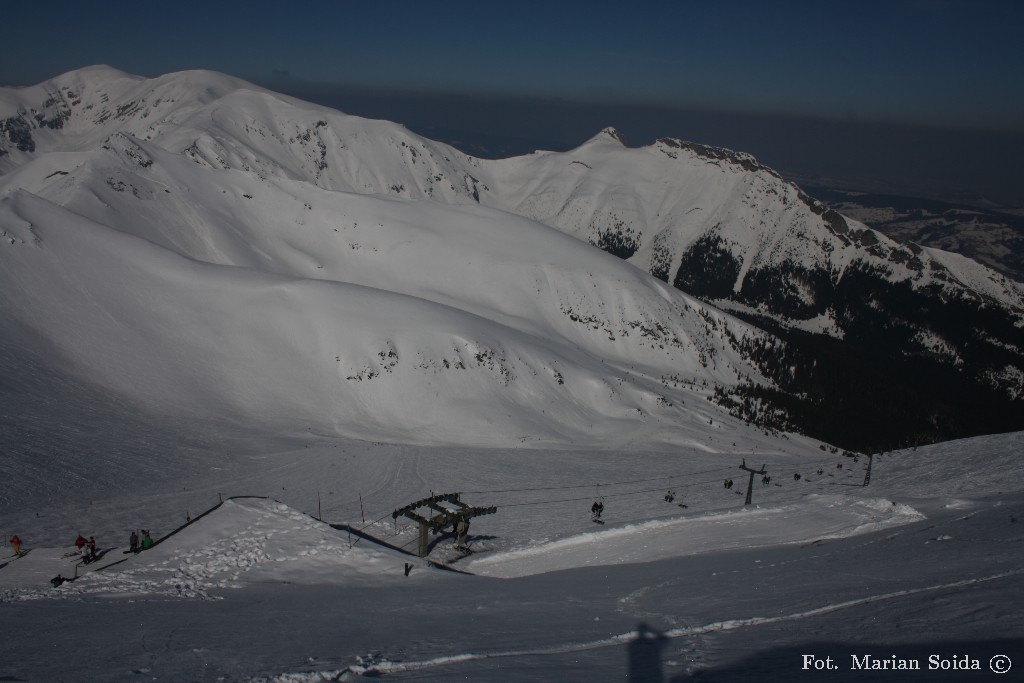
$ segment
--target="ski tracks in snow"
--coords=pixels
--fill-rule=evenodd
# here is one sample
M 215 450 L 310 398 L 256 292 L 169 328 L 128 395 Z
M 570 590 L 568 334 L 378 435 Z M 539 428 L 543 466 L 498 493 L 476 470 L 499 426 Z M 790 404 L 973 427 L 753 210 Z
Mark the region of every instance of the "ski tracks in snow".
M 394 662 L 380 658 L 365 660 L 360 657 L 358 663 L 340 670 L 305 673 L 288 673 L 270 678 L 254 678 L 251 683 L 310 683 L 354 680 L 355 676 L 391 674 L 492 659 L 568 654 L 608 647 L 625 645 L 634 640 L 645 637 L 640 631 L 630 631 L 599 640 L 577 643 L 569 643 L 542 648 L 473 653 L 455 654 L 420 661 Z M 799 612 L 769 617 L 753 617 L 712 622 L 702 625 L 666 630 L 660 634 L 663 638 L 673 639 L 729 631 L 778 623 L 813 618 L 846 609 L 923 593 L 960 588 L 997 580 L 1024 573 L 1024 570 L 1014 570 L 987 576 L 867 596 Z

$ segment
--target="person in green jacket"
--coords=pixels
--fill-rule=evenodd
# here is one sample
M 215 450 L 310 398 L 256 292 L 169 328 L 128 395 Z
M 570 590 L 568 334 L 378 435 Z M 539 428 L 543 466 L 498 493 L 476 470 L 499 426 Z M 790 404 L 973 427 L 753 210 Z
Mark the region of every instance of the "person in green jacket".
M 141 544 L 141 548 L 144 550 L 151 548 L 154 544 L 154 542 L 150 535 L 149 530 L 143 530 L 144 535 Z

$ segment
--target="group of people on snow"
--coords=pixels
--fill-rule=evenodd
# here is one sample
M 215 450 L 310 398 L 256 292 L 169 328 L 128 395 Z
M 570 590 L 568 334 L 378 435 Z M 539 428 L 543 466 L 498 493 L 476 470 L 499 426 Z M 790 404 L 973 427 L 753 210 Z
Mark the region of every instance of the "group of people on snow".
M 88 540 L 80 533 L 74 543 L 82 559 L 82 564 L 88 564 L 99 559 L 95 537 L 90 536 Z M 136 553 L 152 547 L 155 543 L 148 530 L 133 530 L 130 536 L 130 552 Z M 55 588 L 70 580 L 59 574 L 49 581 Z M 20 539 L 15 535 L 10 541 L 17 554 L 21 555 L 20 548 Z
M 130 552 L 135 553 L 148 549 L 155 543 L 151 537 L 149 531 L 144 529 L 140 530 L 133 529 L 129 537 L 130 547 Z
M 80 533 L 74 543 L 78 553 L 82 558 L 83 563 L 87 564 L 99 559 L 95 537 L 91 536 L 87 539 Z M 133 530 L 130 535 L 130 552 L 137 553 L 152 547 L 155 543 L 148 530 Z M 16 556 L 20 557 L 23 553 L 21 547 L 22 541 L 17 533 L 8 540 Z
M 664 500 L 669 503 L 673 503 L 676 499 L 676 491 L 669 489 L 664 496 Z M 687 509 L 688 505 L 680 501 L 677 505 L 683 509 Z
M 75 545 L 82 557 L 83 564 L 88 564 L 98 559 L 96 542 L 94 537 L 90 536 L 88 542 L 80 533 L 75 541 Z

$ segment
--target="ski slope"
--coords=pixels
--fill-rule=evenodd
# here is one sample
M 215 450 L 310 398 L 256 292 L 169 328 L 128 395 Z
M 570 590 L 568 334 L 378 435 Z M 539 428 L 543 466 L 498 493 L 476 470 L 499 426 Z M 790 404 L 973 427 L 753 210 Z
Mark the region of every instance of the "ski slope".
M 698 674 L 711 680 L 742 680 L 750 670 L 766 680 L 789 680 L 800 671 L 802 653 L 834 657 L 844 665 L 835 680 L 853 680 L 865 674 L 847 668 L 852 653 L 927 659 L 930 653 L 984 657 L 984 673 L 937 671 L 930 680 L 982 680 L 993 655 L 1015 656 L 1024 640 L 1021 604 L 1024 488 L 1015 459 L 1023 436 L 1012 433 L 875 456 L 870 486 L 862 487 L 865 462 L 844 458 L 842 473 L 816 471 L 837 456 L 816 451 L 763 456 L 773 483 L 755 482 L 753 507 L 711 475 L 726 471 L 743 490 L 736 463 L 724 464 L 720 454 L 696 455 L 690 486 L 674 486 L 687 509 L 667 502 L 636 469 L 669 482 L 681 463 L 677 454 L 596 454 L 558 459 L 554 453 L 478 451 L 476 459 L 415 447 L 365 447 L 379 456 L 353 458 L 347 469 L 379 483 L 364 496 L 337 482 L 332 498 L 350 497 L 349 503 L 322 506 L 324 523 L 307 504 L 303 509 L 267 498 L 231 499 L 140 555 L 124 555 L 108 541 L 106 558 L 128 559 L 53 589 L 45 581 L 68 563 L 63 545 L 49 546 L 22 532 L 29 554 L 0 567 L 0 592 L 9 646 L 26 655 L 4 670 L 25 680 L 119 680 L 137 679 L 283 681 L 355 680 L 370 674 L 401 680 L 537 681 L 542 680 L 685 680 Z M 436 537 L 425 561 L 327 524 L 348 523 L 395 547 L 416 539 L 412 523 L 393 521 L 387 509 L 429 493 L 429 483 L 445 484 L 481 504 L 500 495 L 476 493 L 486 481 L 510 490 L 497 514 L 473 519 L 468 558 L 454 552 L 451 536 Z M 316 447 L 258 483 L 286 497 L 312 480 L 324 483 Z M 77 667 L 41 656 L 42 632 L 100 654 Z M 605 526 L 589 521 L 589 500 L 573 487 L 586 480 L 586 489 L 606 488 Z M 191 492 L 166 490 L 165 497 L 183 508 Z M 83 632 L 77 616 L 84 612 L 104 626 Z
M 584 566 L 645 562 L 739 548 L 750 549 L 761 546 L 808 542 L 859 534 L 918 521 L 925 517 L 910 507 L 879 499 L 851 499 L 847 497 L 814 495 L 789 505 L 759 506 L 755 509 L 742 508 L 727 512 L 720 511 L 660 520 L 585 533 L 535 547 L 492 555 L 470 562 L 467 567 L 475 573 L 506 578 Z

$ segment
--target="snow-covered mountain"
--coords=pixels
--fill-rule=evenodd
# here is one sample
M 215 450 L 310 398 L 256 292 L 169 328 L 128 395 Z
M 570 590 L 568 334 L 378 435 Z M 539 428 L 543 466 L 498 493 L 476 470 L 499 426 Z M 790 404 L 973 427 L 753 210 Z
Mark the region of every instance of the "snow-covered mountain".
M 1024 286 L 962 255 L 896 240 L 828 208 L 746 154 L 667 138 L 641 148 L 628 148 L 615 130 L 607 129 L 573 151 L 486 162 L 480 176 L 505 207 L 554 226 L 625 259 L 675 287 L 776 332 L 786 343 L 755 351 L 760 367 L 783 391 L 770 399 L 786 407 L 789 421 L 822 436 L 869 448 L 980 432 L 1018 429 L 1024 409 Z M 743 386 L 722 398 L 737 414 L 757 419 L 743 404 L 766 396 L 762 389 Z M 874 424 L 874 434 L 865 440 L 860 424 Z
M 114 133 L 149 141 L 207 166 L 245 171 L 259 177 L 307 181 L 329 190 L 433 199 L 449 203 L 480 202 L 541 221 L 627 259 L 665 281 L 689 284 L 688 288 L 758 300 L 757 287 L 767 271 L 782 267 L 824 272 L 833 286 L 862 261 L 882 270 L 891 282 L 910 281 L 915 288 L 938 287 L 947 292 L 987 297 L 1014 308 L 1024 308 L 1024 290 L 989 269 L 940 251 L 902 244 L 824 207 L 747 154 L 674 139 L 662 139 L 644 148 L 630 149 L 618 132 L 609 127 L 570 153 L 540 152 L 512 159 L 486 160 L 469 157 L 448 146 L 417 136 L 396 124 L 353 117 L 264 90 L 233 77 L 200 71 L 171 74 L 153 80 L 133 77 L 103 66 L 75 71 L 36 87 L 6 92 L 0 111 L 4 117 L 3 169 L 7 171 L 41 152 L 91 149 Z M 823 306 L 812 278 L 807 282 L 787 282 L 768 300 L 770 312 L 803 320 Z M 712 282 L 693 272 L 694 245 L 704 240 L 730 252 L 732 264 Z
M 97 67 L 70 74 L 36 88 L 6 92 L 6 173 L 0 177 L 0 226 L 3 232 L 0 304 L 5 313 L 4 345 L 26 391 L 43 391 L 25 368 L 43 345 L 61 373 L 137 403 L 148 411 L 189 417 L 217 415 L 295 430 L 309 429 L 372 440 L 487 445 L 602 445 L 688 443 L 719 431 L 725 412 L 705 400 L 715 384 L 732 385 L 757 371 L 740 350 L 740 341 L 766 335 L 549 226 L 473 201 L 474 180 L 466 174 L 449 183 L 471 160 L 386 122 L 356 119 L 267 93 L 218 74 L 185 72 L 150 81 Z M 42 97 L 43 110 L 25 106 Z
M 811 330 L 853 349 L 893 347 L 895 358 L 924 358 L 949 372 L 992 387 L 996 402 L 1022 395 L 1021 287 L 955 254 L 899 244 L 818 204 L 747 155 L 669 139 L 631 150 L 611 128 L 573 151 L 493 161 L 476 159 L 388 122 L 361 119 L 279 95 L 225 75 L 195 70 L 146 80 L 100 66 L 69 73 L 34 87 L 0 91 L 0 227 L 4 235 L 3 306 L 15 326 L 54 346 L 66 372 L 112 391 L 190 413 L 223 410 L 369 438 L 489 444 L 689 442 L 723 414 L 704 399 L 712 395 L 746 422 L 775 414 L 751 391 L 820 398 L 821 373 L 796 371 L 829 366 L 791 336 L 785 343 L 702 302 L 696 296 L 778 329 Z M 791 406 L 779 426 L 806 426 L 806 417 Z M 15 350 L 30 336 L 12 332 L 5 344 Z
M 941 384 L 899 346 L 877 345 L 861 366 L 845 345 L 871 346 L 858 333 L 924 300 L 923 320 L 963 314 L 959 351 L 1019 364 L 1019 292 L 964 260 L 923 249 L 921 277 L 897 280 L 902 265 L 872 253 L 868 229 L 828 214 L 745 156 L 672 142 L 629 150 L 608 131 L 573 152 L 482 162 L 386 122 L 367 121 L 280 96 L 219 74 L 190 72 L 146 80 L 97 66 L 30 88 L 0 91 L 0 533 L 21 538 L 23 555 L 0 550 L 0 602 L 8 651 L 3 680 L 110 680 L 348 681 L 377 676 L 416 681 L 667 680 L 862 680 L 870 664 L 942 662 L 935 680 L 979 680 L 1012 665 L 1022 647 L 1020 432 L 866 456 L 753 423 L 791 424 L 823 391 L 846 420 L 840 427 L 812 412 L 798 426 L 869 444 L 885 427 L 850 407 L 871 379 L 903 361 L 945 393 L 977 383 Z M 748 301 L 746 311 L 775 326 L 773 335 L 681 289 L 704 258 L 708 275 L 743 263 L 742 284 L 700 296 L 740 310 L 748 280 L 767 269 L 843 267 L 841 282 L 871 283 L 867 324 L 845 308 L 818 336 L 792 331 L 830 318 L 809 308 L 802 319 Z M 469 503 L 499 509 L 474 519 L 467 556 L 443 528 L 416 557 L 421 529 L 396 511 L 442 491 L 460 491 Z M 905 390 L 875 400 L 911 436 L 936 405 L 933 395 Z M 1001 389 L 955 396 L 961 421 L 990 409 L 1020 410 Z M 142 526 L 159 544 L 141 553 L 124 552 L 129 530 Z M 87 565 L 71 543 L 78 533 L 96 537 L 100 558 Z M 806 658 L 845 669 L 811 674 Z M 906 680 L 902 672 L 871 671 L 872 680 Z M 54 656 L 53 643 L 72 644 L 78 656 Z M 607 505 L 600 524 L 588 512 L 594 499 Z M 876 236 L 888 256 L 899 246 Z

